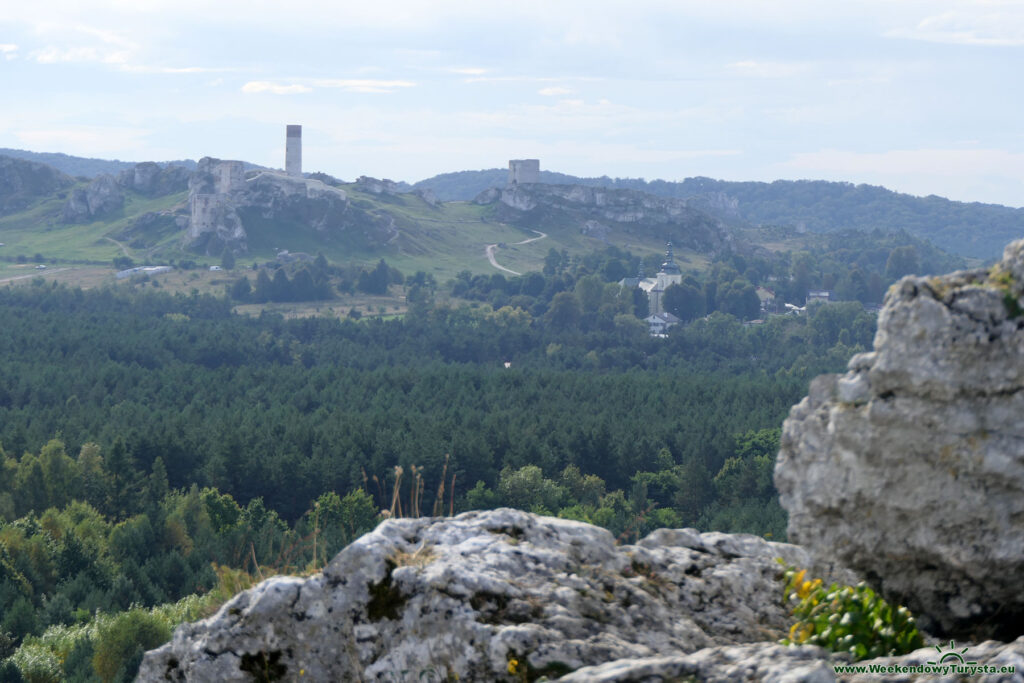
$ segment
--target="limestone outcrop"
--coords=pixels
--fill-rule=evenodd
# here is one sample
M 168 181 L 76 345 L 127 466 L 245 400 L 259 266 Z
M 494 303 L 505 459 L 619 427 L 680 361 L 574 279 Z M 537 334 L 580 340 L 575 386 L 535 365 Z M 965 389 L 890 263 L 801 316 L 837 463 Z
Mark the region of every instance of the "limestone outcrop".
M 590 232 L 587 226 L 602 225 L 605 229 L 593 236 L 604 241 L 612 232 L 654 231 L 663 239 L 668 238 L 676 245 L 704 252 L 715 252 L 733 243 L 732 234 L 721 221 L 702 211 L 693 208 L 684 200 L 660 197 L 636 191 L 576 185 L 528 184 L 489 189 L 479 194 L 473 201 L 482 205 L 495 205 L 501 220 L 513 223 L 521 222 L 531 229 L 540 225 L 573 226 L 585 235 Z
M 268 171 L 246 172 L 242 162 L 220 160 L 207 157 L 202 159 L 189 181 L 189 206 L 190 218 L 184 241 L 187 248 L 215 255 L 227 250 L 237 253 L 247 252 L 251 229 L 310 230 L 323 239 L 345 239 L 358 245 L 371 247 L 385 244 L 397 234 L 392 219 L 371 214 L 351 204 L 344 190 L 327 184 L 318 179 L 295 177 Z
M 188 189 L 191 172 L 182 166 L 170 165 L 162 167 L 154 162 L 143 162 L 121 172 L 117 179 L 119 185 L 123 188 L 133 190 L 149 197 L 157 197 L 183 191 Z
M 123 208 L 124 204 L 124 193 L 114 177 L 108 174 L 101 174 L 86 187 L 73 190 L 64 205 L 61 217 L 63 223 L 82 223 L 106 217 Z
M 891 288 L 879 318 L 874 352 L 854 356 L 845 375 L 819 377 L 785 422 L 775 477 L 781 503 L 789 511 L 789 538 L 821 556 L 831 557 L 857 571 L 888 598 L 911 608 L 924 628 L 940 635 L 961 638 L 1018 637 L 1024 630 L 1024 418 L 1024 240 L 1007 246 L 1002 261 L 991 269 L 960 272 L 937 278 L 906 277 Z
M 355 182 L 356 188 L 360 191 L 376 195 L 387 194 L 398 194 L 402 189 L 398 183 L 389 179 L 379 179 L 368 176 L 359 176 Z
M 306 579 L 283 577 L 271 579 L 233 598 L 208 620 L 179 627 L 172 642 L 146 655 L 138 680 L 247 681 L 254 667 L 272 668 L 281 679 L 328 681 L 416 680 L 432 671 L 438 680 L 455 673 L 463 681 L 515 680 L 508 669 L 528 672 L 531 681 L 544 674 L 551 678 L 614 660 L 645 660 L 685 656 L 700 650 L 776 640 L 784 635 L 791 619 L 782 605 L 779 558 L 805 567 L 810 561 L 803 549 L 750 536 L 659 529 L 635 545 L 617 546 L 609 531 L 581 523 L 506 509 L 462 514 L 454 518 L 389 520 L 345 549 L 319 574 Z M 774 666 L 817 671 L 825 654 L 816 648 L 801 648 Z M 647 680 L 642 678 L 576 678 L 570 680 Z M 778 645 L 762 644 L 773 653 L 783 650 Z M 722 653 L 723 662 L 740 656 Z
M 582 668 L 559 679 L 559 683 L 644 683 L 658 681 L 699 681 L 707 683 L 732 683 L 736 681 L 771 681 L 791 683 L 828 683 L 839 680 L 855 683 L 926 681 L 937 683 L 976 681 L 1007 683 L 1018 681 L 1024 664 L 1024 638 L 1009 644 L 989 641 L 965 649 L 963 676 L 951 667 L 961 664 L 952 656 L 940 665 L 941 658 L 934 646 L 920 649 L 902 656 L 866 660 L 856 663 L 865 673 L 837 673 L 836 667 L 852 664 L 840 655 L 831 655 L 820 648 L 811 646 L 789 647 L 768 643 L 710 647 L 688 655 L 619 660 L 596 666 Z M 1012 667 L 1015 673 L 1004 671 Z

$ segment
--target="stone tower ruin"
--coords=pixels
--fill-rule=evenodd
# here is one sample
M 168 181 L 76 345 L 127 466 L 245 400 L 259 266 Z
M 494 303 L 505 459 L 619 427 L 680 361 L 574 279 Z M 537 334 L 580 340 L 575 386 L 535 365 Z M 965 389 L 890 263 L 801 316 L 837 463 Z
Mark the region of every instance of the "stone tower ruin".
M 520 160 L 509 160 L 509 167 L 508 186 L 513 186 L 521 184 L 540 183 L 539 159 L 522 159 Z
M 288 175 L 298 177 L 302 176 L 302 125 L 286 125 L 286 159 L 285 170 Z

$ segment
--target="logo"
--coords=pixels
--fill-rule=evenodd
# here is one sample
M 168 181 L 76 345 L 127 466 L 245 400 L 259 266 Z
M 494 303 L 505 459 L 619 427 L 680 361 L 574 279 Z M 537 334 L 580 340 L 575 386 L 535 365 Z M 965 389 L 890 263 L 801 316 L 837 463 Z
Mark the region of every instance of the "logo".
M 965 661 L 962 655 L 968 651 L 969 647 L 964 647 L 962 650 L 956 651 L 955 646 L 955 642 L 951 640 L 947 651 L 943 655 L 943 649 L 936 645 L 935 648 L 941 656 L 937 661 L 928 660 L 928 665 L 942 665 L 949 664 L 965 666 L 973 666 L 978 663 L 975 661 Z

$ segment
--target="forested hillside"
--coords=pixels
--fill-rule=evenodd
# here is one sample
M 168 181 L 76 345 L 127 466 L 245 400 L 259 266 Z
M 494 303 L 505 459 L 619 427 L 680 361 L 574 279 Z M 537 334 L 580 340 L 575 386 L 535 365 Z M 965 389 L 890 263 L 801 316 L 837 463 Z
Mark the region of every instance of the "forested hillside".
M 981 259 L 994 259 L 1000 255 L 1005 244 L 1024 235 L 1024 209 L 989 204 L 957 202 L 936 196 L 920 197 L 894 192 L 883 187 L 839 182 L 815 181 L 733 182 L 700 177 L 687 178 L 681 181 L 647 180 L 640 178 L 583 178 L 542 170 L 541 177 L 543 183 L 570 184 L 637 190 L 660 196 L 691 200 L 695 208 L 710 211 L 724 218 L 760 225 L 786 225 L 817 232 L 828 232 L 847 229 L 892 231 L 903 230 L 929 240 L 951 253 Z M 489 187 L 504 186 L 508 172 L 499 168 L 443 174 L 414 183 L 414 188 L 432 190 L 441 200 L 469 200 Z
M 68 175 L 92 178 L 104 173 L 115 175 L 124 170 L 130 169 L 135 166 L 136 162 L 81 157 L 58 153 L 43 153 L 17 149 L 5 148 L 0 148 L 0 155 L 46 164 Z M 196 161 L 188 159 L 171 161 L 158 162 L 162 165 L 173 165 L 184 166 L 192 171 L 196 166 Z
M 579 307 L 578 318 L 539 317 L 516 307 L 413 308 L 404 319 L 349 321 L 235 316 L 225 299 L 106 289 L 85 292 L 42 283 L 0 291 L 0 444 L 0 657 L 16 653 L 0 673 L 48 666 L 67 681 L 130 678 L 142 650 L 167 637 L 175 620 L 194 617 L 209 601 L 168 606 L 192 594 L 228 594 L 263 572 L 312 568 L 376 521 L 379 509 L 407 516 L 509 505 L 602 524 L 624 539 L 664 526 L 692 526 L 784 536 L 785 521 L 770 480 L 781 419 L 816 373 L 838 369 L 873 336 L 874 320 L 858 303 L 834 304 L 748 328 L 722 312 L 677 329 L 666 339 L 653 339 L 634 317 L 579 304 L 587 289 L 561 293 Z M 135 605 L 135 611 L 95 616 Z
M 166 639 L 175 622 L 194 618 L 266 573 L 311 571 L 386 514 L 418 515 L 510 506 L 601 524 L 625 541 L 659 527 L 690 526 L 784 538 L 786 521 L 771 480 L 781 421 L 815 374 L 841 370 L 853 353 L 871 347 L 875 318 L 861 304 L 878 301 L 888 284 L 906 272 L 936 272 L 958 261 L 906 233 L 805 236 L 784 228 L 761 229 L 757 238 L 776 247 L 753 255 L 725 253 L 700 272 L 687 266 L 683 282 L 667 291 L 664 304 L 687 322 L 654 339 L 643 322 L 648 299 L 618 280 L 657 269 L 664 255 L 640 256 L 612 247 L 580 256 L 549 248 L 542 270 L 520 276 L 459 274 L 445 283 L 422 271 L 407 277 L 381 259 L 372 270 L 333 265 L 323 257 L 270 271 L 224 270 L 226 298 L 165 293 L 158 276 L 84 292 L 41 280 L 0 290 L 0 569 L 0 661 L 0 677 L 36 671 L 32 680 L 130 680 L 143 651 Z M 266 313 L 251 318 L 233 313 L 234 304 L 343 296 L 352 291 L 404 293 L 405 317 L 286 318 Z M 807 288 L 831 287 L 844 302 L 809 307 L 806 316 L 774 316 L 754 325 L 740 322 L 762 316 L 754 286 L 771 286 L 780 301 L 803 302 Z

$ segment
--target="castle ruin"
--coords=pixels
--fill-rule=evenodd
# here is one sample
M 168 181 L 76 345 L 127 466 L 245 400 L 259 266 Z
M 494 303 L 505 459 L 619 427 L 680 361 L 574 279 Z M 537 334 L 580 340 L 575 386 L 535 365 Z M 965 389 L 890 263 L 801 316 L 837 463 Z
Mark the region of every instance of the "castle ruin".
M 509 160 L 508 187 L 522 184 L 539 183 L 540 179 L 539 159 L 521 159 L 519 160 Z

